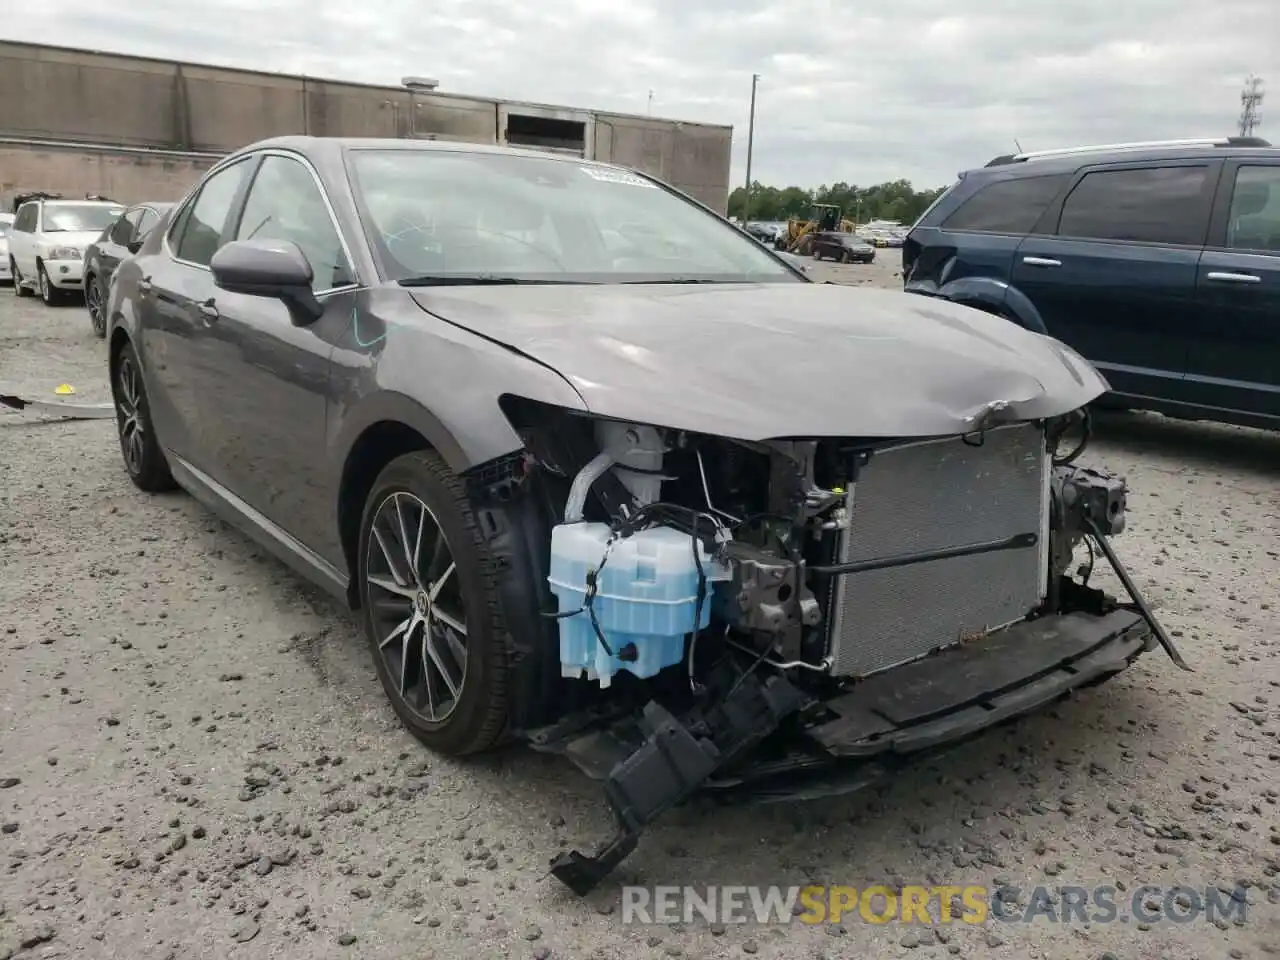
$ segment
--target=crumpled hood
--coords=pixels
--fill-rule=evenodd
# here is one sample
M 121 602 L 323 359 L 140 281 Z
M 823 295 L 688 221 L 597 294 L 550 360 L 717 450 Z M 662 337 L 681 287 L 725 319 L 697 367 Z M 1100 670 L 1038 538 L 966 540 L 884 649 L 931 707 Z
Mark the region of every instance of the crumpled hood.
M 830 284 L 781 283 L 750 285 L 552 285 L 421 288 L 410 294 L 430 314 L 509 347 L 558 371 L 577 390 L 593 414 L 746 440 L 792 437 L 907 437 L 949 435 L 972 431 L 984 410 L 996 404 L 1005 419 L 1032 419 L 1068 413 L 1104 393 L 1109 386 L 1092 365 L 1062 343 L 974 309 L 907 293 Z

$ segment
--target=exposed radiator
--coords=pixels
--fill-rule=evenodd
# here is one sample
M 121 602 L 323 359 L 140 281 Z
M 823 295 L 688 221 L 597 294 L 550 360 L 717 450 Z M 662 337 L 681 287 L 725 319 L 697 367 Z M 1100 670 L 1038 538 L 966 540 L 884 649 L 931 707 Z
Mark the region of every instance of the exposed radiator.
M 833 595 L 830 655 L 834 676 L 863 676 L 912 660 L 973 634 L 1021 620 L 1044 599 L 1048 568 L 1048 459 L 1043 428 L 1036 424 L 1016 424 L 989 430 L 981 443 L 955 438 L 910 443 L 876 452 L 862 469 L 848 493 L 849 530 L 843 535 L 838 563 L 850 563 L 1003 539 L 1030 532 L 1039 535 L 1036 545 L 839 576 Z

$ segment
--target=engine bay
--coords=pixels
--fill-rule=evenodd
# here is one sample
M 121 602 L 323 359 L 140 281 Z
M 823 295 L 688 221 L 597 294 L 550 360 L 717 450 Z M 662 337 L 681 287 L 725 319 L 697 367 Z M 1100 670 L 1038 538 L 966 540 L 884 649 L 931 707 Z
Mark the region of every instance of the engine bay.
M 1179 665 L 1184 665 L 1106 541 L 1124 528 L 1124 479 L 1076 465 L 1090 435 L 1084 410 L 1051 420 L 990 423 L 959 437 L 740 441 L 590 417 L 517 400 L 505 409 L 525 440 L 518 485 L 533 489 L 545 521 L 542 619 L 556 651 L 556 710 L 522 731 L 534 748 L 564 755 L 603 786 L 620 828 L 617 837 L 594 858 L 572 851 L 554 859 L 551 872 L 580 894 L 591 889 L 634 848 L 642 826 L 696 791 L 768 782 L 788 796 L 807 775 L 845 761 L 916 752 L 988 725 L 1016 703 L 998 704 L 993 694 L 1064 667 L 1051 685 L 1057 696 L 1095 676 L 1099 683 L 1158 641 Z M 1119 574 L 1132 602 L 1128 607 L 1087 582 L 1100 552 Z M 983 676 L 982 656 L 1005 662 L 1006 679 L 966 686 L 954 678 Z M 916 703 L 906 712 L 899 703 L 902 683 Z M 1088 564 L 1071 571 L 1082 545 L 1088 549 Z

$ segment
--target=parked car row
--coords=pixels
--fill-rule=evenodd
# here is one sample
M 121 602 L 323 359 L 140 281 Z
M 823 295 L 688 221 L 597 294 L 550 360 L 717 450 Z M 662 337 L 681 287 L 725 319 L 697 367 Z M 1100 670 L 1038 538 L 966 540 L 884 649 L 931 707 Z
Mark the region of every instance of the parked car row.
M 106 335 L 104 304 L 114 270 L 123 259 L 137 251 L 150 230 L 159 223 L 172 204 L 161 202 L 144 202 L 127 206 L 105 198 L 91 196 L 81 200 L 69 200 L 55 194 L 39 193 L 18 196 L 14 202 L 15 212 L 0 214 L 0 281 L 10 282 L 18 298 L 38 294 L 47 305 L 57 305 L 70 296 L 83 295 L 94 331 L 100 338 Z

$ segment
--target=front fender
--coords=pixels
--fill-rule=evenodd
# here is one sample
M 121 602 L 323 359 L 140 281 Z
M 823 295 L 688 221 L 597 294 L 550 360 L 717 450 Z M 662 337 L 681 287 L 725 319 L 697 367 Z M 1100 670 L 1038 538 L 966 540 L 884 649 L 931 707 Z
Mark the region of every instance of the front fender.
M 906 292 L 936 297 L 1004 316 L 1028 330 L 1047 335 L 1048 331 L 1039 312 L 1025 294 L 1004 281 L 988 277 L 967 277 L 947 282 L 940 287 L 924 282 L 910 282 L 905 287 Z

